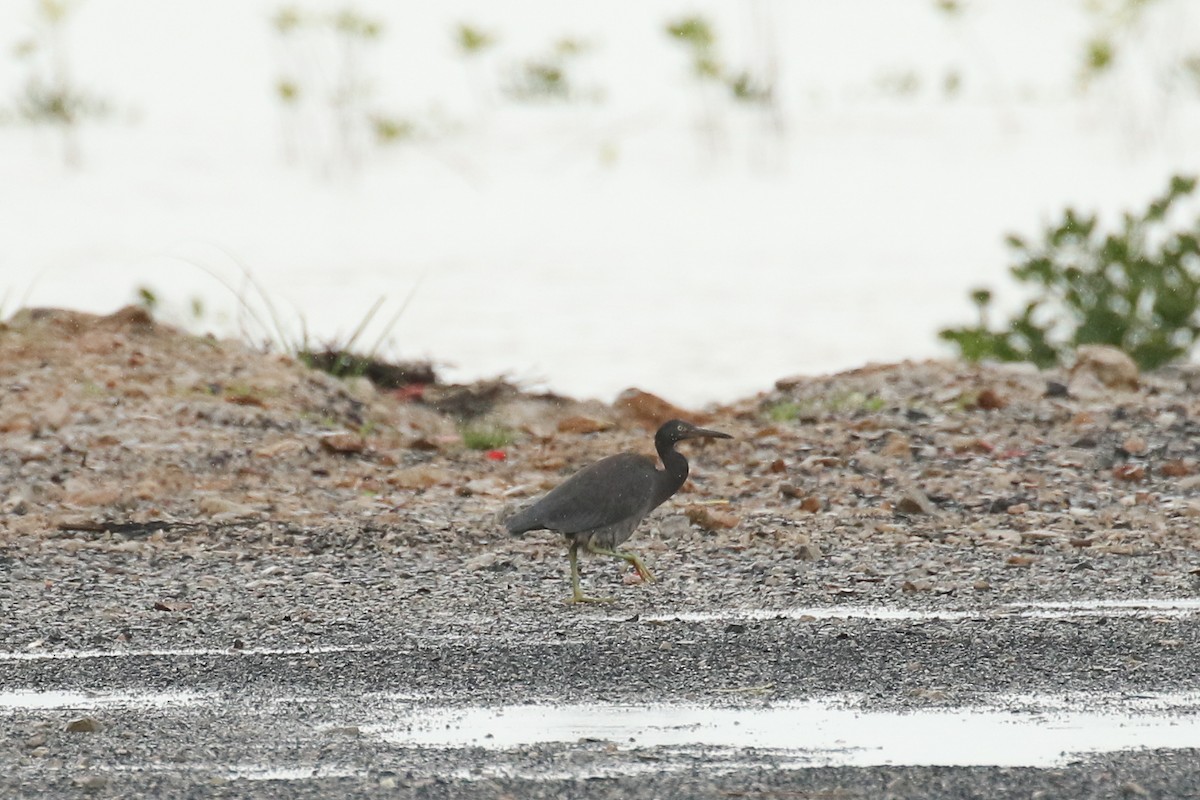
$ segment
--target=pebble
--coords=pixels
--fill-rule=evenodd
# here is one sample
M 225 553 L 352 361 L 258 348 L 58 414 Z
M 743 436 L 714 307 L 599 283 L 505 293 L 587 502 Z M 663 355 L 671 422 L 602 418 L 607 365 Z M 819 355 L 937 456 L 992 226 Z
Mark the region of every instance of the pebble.
M 1072 385 L 1078 380 L 1090 378 L 1104 388 L 1136 391 L 1139 386 L 1139 370 L 1131 358 L 1121 350 L 1107 345 L 1083 345 L 1077 349 L 1075 363 L 1070 371 Z M 1072 395 L 1081 396 L 1074 386 L 1071 391 Z
M 73 783 L 78 787 L 87 791 L 100 791 L 108 786 L 109 780 L 106 775 L 98 773 L 89 773 L 73 777 Z
M 896 510 L 909 514 L 938 514 L 938 508 L 922 490 L 914 486 L 908 486 L 896 502 Z
M 326 451 L 339 454 L 353 454 L 362 453 L 366 448 L 366 440 L 358 434 L 343 431 L 323 435 L 319 437 L 320 446 Z
M 93 717 L 87 716 L 71 719 L 65 726 L 65 731 L 71 733 L 90 733 L 99 732 L 103 727 L 101 723 Z
M 556 428 L 559 433 L 580 434 L 590 434 L 610 430 L 615 424 L 609 420 L 601 419 L 580 415 L 566 416 L 558 422 Z

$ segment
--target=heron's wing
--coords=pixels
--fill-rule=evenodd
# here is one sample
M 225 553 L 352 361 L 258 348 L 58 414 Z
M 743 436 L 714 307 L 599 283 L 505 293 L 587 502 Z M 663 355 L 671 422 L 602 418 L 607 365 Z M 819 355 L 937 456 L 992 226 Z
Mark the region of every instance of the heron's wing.
M 626 453 L 608 457 L 580 471 L 548 493 L 533 505 L 508 520 L 507 527 L 512 534 L 543 528 L 567 534 L 588 531 L 648 513 L 652 509 L 658 475 L 653 459 L 644 456 Z

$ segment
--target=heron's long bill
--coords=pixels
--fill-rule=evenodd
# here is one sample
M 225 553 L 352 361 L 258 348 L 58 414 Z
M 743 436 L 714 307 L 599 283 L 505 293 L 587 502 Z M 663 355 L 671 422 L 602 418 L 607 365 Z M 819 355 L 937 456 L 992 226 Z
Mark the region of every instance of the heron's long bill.
M 718 438 L 729 439 L 734 438 L 729 434 L 709 429 L 697 428 L 693 428 L 685 433 L 684 438 Z

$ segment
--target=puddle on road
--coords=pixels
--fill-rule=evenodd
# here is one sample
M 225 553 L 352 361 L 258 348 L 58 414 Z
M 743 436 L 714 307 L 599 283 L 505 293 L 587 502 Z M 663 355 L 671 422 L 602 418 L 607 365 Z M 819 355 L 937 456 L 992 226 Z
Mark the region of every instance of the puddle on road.
M 1088 754 L 1138 749 L 1200 748 L 1200 693 L 995 695 L 988 706 L 879 711 L 863 695 L 842 695 L 749 708 L 711 707 L 695 704 L 625 705 L 589 704 L 450 708 L 407 696 L 391 695 L 370 699 L 315 695 L 311 703 L 372 710 L 370 719 L 346 719 L 312 728 L 318 742 L 332 730 L 354 730 L 402 747 L 453 749 L 480 747 L 499 753 L 533 745 L 612 746 L 631 753 L 628 759 L 614 761 L 614 774 L 636 769 L 646 752 L 682 755 L 691 763 L 710 763 L 712 768 L 771 759 L 772 763 L 791 768 L 830 765 L 1010 766 L 1055 767 Z M 185 714 L 199 707 L 249 719 L 262 712 L 264 700 L 212 692 L 94 692 L 26 690 L 0 692 L 0 714 L 44 710 L 148 709 Z M 252 780 L 297 780 L 338 775 L 347 765 L 241 765 L 220 768 L 228 777 Z
M 352 777 L 361 775 L 362 771 L 351 767 L 303 765 L 271 766 L 260 764 L 236 764 L 224 767 L 222 771 L 225 778 L 231 780 L 264 781 L 292 781 Z
M 750 748 L 770 752 L 791 766 L 839 765 L 854 766 L 895 765 L 954 766 L 985 765 L 1047 767 L 1060 765 L 1082 754 L 1138 749 L 1200 747 L 1200 695 L 1154 695 L 1132 699 L 1025 695 L 997 697 L 996 706 L 898 712 L 857 709 L 853 698 L 842 697 L 748 709 L 712 708 L 693 705 L 626 706 L 606 705 L 520 705 L 486 708 L 449 709 L 406 705 L 395 710 L 400 721 L 363 726 L 363 731 L 399 745 L 456 748 L 474 746 L 497 750 L 547 743 L 609 742 L 623 749 L 658 748 L 675 749 L 717 748 L 736 751 Z M 1085 710 L 1098 705 L 1123 710 L 1104 713 Z M 1153 709 L 1172 707 L 1178 712 L 1168 716 Z M 1021 710 L 1004 710 L 1009 701 L 1021 704 Z
M 89 710 L 101 708 L 157 708 L 192 707 L 214 702 L 218 696 L 213 693 L 183 692 L 157 692 L 145 693 L 18 690 L 14 691 L 0 691 L 0 712 L 23 710 Z

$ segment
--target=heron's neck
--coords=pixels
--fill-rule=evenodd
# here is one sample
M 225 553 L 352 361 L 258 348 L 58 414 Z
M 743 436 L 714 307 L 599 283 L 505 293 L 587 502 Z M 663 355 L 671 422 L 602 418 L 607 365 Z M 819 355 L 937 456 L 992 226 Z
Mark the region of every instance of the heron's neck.
M 662 443 L 655 446 L 665 469 L 660 478 L 658 497 L 656 497 L 656 504 L 663 502 L 681 488 L 689 473 L 689 465 L 687 459 L 680 453 L 675 450 L 673 443 Z

